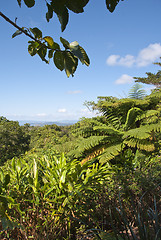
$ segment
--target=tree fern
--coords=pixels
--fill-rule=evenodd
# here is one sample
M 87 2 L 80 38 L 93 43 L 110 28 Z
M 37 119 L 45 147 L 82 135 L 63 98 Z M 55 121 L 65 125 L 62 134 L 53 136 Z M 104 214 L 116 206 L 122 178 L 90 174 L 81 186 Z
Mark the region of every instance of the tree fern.
M 99 159 L 100 163 L 104 163 L 111 160 L 112 159 L 119 155 L 122 149 L 122 145 L 120 142 L 119 144 L 115 144 L 110 146 L 106 148 L 102 154 L 100 155 L 98 159 Z
M 137 83 L 130 89 L 129 94 L 129 98 L 134 99 L 143 99 L 145 96 L 145 90 L 142 89 L 142 85 L 141 85 Z
M 105 121 L 89 120 L 87 125 L 87 121 L 82 123 L 80 128 L 77 132 L 79 137 L 79 131 L 81 137 L 75 146 L 75 149 L 72 151 L 73 157 L 78 157 L 84 162 L 89 160 L 93 158 L 97 158 L 102 163 L 107 162 L 119 156 L 121 160 L 122 151 L 126 151 L 130 148 L 134 153 L 138 150 L 147 155 L 154 151 L 155 154 L 159 153 L 160 144 L 159 142 L 161 139 L 161 123 L 160 119 L 161 115 L 161 91 L 157 89 L 157 96 L 153 93 L 149 96 L 147 96 L 143 99 L 120 99 L 108 97 L 103 97 L 99 99 L 97 104 L 93 103 L 93 107 L 101 112 L 106 119 Z M 82 134 L 84 131 L 85 135 Z

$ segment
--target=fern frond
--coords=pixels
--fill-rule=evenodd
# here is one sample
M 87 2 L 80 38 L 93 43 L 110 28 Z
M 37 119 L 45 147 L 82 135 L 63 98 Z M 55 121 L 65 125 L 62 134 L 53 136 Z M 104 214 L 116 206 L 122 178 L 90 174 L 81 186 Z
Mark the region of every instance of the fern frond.
M 142 111 L 140 108 L 134 107 L 130 109 L 127 114 L 125 125 L 125 129 L 127 129 L 131 128 L 135 126 L 135 121 L 139 114 L 140 115 Z
M 120 144 L 116 144 L 106 148 L 104 151 L 102 155 L 100 155 L 99 159 L 100 163 L 104 163 L 114 158 L 119 155 L 122 149 L 122 144 L 118 143 Z
M 98 145 L 104 145 L 102 144 L 107 143 L 107 137 L 105 136 L 91 136 L 91 137 L 84 139 L 82 138 L 78 143 L 75 149 L 69 152 L 69 155 L 75 156 L 77 159 L 77 157 L 81 157 L 82 153 L 85 153 L 83 152 L 88 151 L 95 148 L 96 147 L 100 146 Z
M 124 143 L 125 144 L 129 147 L 134 148 L 136 147 L 137 149 L 142 150 L 149 152 L 151 152 L 155 150 L 155 145 L 153 143 L 146 141 L 140 141 L 137 139 L 131 139 L 129 140 L 125 140 Z
M 81 161 L 82 166 L 85 162 L 86 162 L 96 157 L 104 152 L 104 148 L 103 147 L 98 149 L 97 150 L 90 154 L 84 159 Z
M 160 122 L 156 124 L 151 124 L 144 127 L 148 129 L 148 131 L 153 132 L 151 131 L 157 132 L 161 132 L 161 123 Z
M 139 116 L 137 116 L 136 121 L 138 120 L 143 121 L 145 120 L 145 123 L 149 122 L 148 123 L 156 122 L 157 121 L 160 114 L 160 111 L 156 110 L 149 110 L 147 111 L 146 111 L 142 114 Z
M 104 124 L 105 125 L 100 126 L 96 126 L 92 129 L 94 130 L 98 130 L 97 131 L 103 132 L 104 136 L 105 134 L 108 135 L 113 135 L 111 136 L 116 135 L 118 136 L 119 135 L 124 135 L 122 134 L 124 133 L 114 128 L 110 127 L 108 127 L 108 126 Z
M 131 139 L 129 138 L 144 139 L 148 139 L 150 136 L 150 131 L 151 130 L 147 129 L 147 125 L 145 128 L 143 125 L 143 127 L 132 129 L 126 132 L 125 133 L 123 137 L 124 139 L 126 138 Z

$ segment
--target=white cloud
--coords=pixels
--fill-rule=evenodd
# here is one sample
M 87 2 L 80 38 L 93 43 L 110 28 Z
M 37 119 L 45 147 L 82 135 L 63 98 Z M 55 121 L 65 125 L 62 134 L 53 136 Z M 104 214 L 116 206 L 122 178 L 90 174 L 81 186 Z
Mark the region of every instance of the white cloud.
M 43 117 L 48 115 L 45 113 L 39 113 L 35 115 L 38 117 Z
M 112 66 L 117 65 L 117 61 L 120 57 L 120 55 L 112 55 L 108 57 L 106 61 L 107 65 L 108 65 Z
M 147 47 L 143 49 L 139 52 L 137 56 L 134 56 L 129 54 L 122 57 L 119 55 L 112 55 L 108 57 L 106 61 L 107 65 L 114 66 L 124 66 L 129 67 L 134 66 L 143 67 L 148 65 L 159 59 L 159 58 L 161 55 L 161 44 L 159 43 L 153 43 L 155 44 L 151 44 Z
M 67 94 L 76 94 L 83 93 L 79 90 L 76 90 L 72 91 L 68 91 Z
M 106 61 L 108 65 L 113 66 L 118 65 L 123 66 L 130 67 L 134 64 L 135 60 L 134 56 L 130 55 L 126 55 L 125 57 L 121 57 L 118 55 L 112 55 L 106 60 L 108 61 Z
M 68 111 L 64 108 L 60 109 L 58 109 L 58 112 L 61 113 L 66 113 Z
M 137 60 L 136 58 L 136 62 L 137 66 L 142 67 L 142 66 L 146 66 L 157 60 L 161 55 L 161 45 L 158 43 L 154 43 L 156 44 L 151 44 L 146 48 L 142 49 L 138 55 Z
M 133 77 L 130 76 L 126 74 L 123 74 L 120 78 L 115 81 L 115 84 L 119 85 L 120 84 L 129 84 L 133 82 Z

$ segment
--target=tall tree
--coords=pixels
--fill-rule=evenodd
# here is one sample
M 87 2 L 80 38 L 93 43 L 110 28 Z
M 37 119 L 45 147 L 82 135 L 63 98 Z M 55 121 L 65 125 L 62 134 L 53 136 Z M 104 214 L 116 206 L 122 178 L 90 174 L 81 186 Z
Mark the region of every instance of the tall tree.
M 20 155 L 29 149 L 30 136 L 23 131 L 23 129 L 19 124 L 18 122 L 14 121 L 10 121 L 3 117 L 0 117 L 0 165 L 6 161 L 7 160 Z
M 119 99 L 111 97 L 99 97 L 98 101 L 97 103 L 89 102 L 89 106 L 103 114 L 106 120 L 105 119 L 104 123 L 97 120 L 89 120 L 89 124 L 83 128 L 77 129 L 77 134 L 81 136 L 80 140 L 76 144 L 75 149 L 70 152 L 70 154 L 76 157 L 84 158 L 83 162 L 96 157 L 99 161 L 103 163 L 108 161 L 114 159 L 128 149 L 132 150 L 135 153 L 138 149 L 142 154 L 149 155 L 154 154 L 158 154 L 160 149 L 161 129 L 161 118 L 160 120 L 161 112 L 161 91 L 158 91 L 157 94 L 152 94 L 148 96 L 143 99 Z

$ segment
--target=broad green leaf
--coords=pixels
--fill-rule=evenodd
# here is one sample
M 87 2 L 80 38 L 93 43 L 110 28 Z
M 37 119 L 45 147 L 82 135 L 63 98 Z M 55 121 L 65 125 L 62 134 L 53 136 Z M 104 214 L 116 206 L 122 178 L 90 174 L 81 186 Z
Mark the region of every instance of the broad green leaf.
M 54 56 L 53 60 L 55 65 L 59 70 L 63 71 L 64 69 L 64 56 L 62 52 L 63 51 L 56 51 L 54 55 Z
M 115 9 L 115 8 L 119 2 L 121 0 L 106 0 L 106 5 L 108 10 L 112 13 Z M 122 1 L 123 1 L 124 0 L 122 0 Z
M 15 159 L 14 157 L 12 160 L 12 167 L 14 171 L 16 170 Z
M 21 0 L 17 0 L 18 3 L 21 8 Z
M 5 176 L 4 182 L 4 186 L 7 186 L 9 184 L 10 180 L 10 176 L 11 175 L 7 174 Z
M 60 182 L 65 183 L 66 176 L 67 170 L 65 170 L 65 172 L 64 170 L 60 179 Z
M 40 39 L 42 38 L 42 34 L 41 30 L 40 30 L 36 27 L 34 28 L 30 28 L 30 30 L 34 35 L 35 38 Z
M 27 6 L 27 7 L 31 8 L 32 7 L 35 5 L 35 0 L 24 0 L 24 2 Z
M 62 13 L 57 14 L 59 21 L 61 25 L 61 27 L 62 33 L 65 29 L 67 24 L 68 24 L 69 16 L 68 10 L 65 6 L 64 9 Z
M 20 159 L 18 159 L 16 167 L 18 174 L 20 172 L 21 168 L 21 164 Z
M 71 51 L 74 55 L 75 56 L 79 58 L 82 63 L 83 64 L 84 64 L 84 60 L 83 55 L 79 46 L 78 42 L 76 41 L 73 42 L 69 44 L 71 45 L 69 46 Z
M 12 35 L 12 39 L 13 38 L 23 33 L 21 32 L 23 31 L 18 30 Z
M 41 47 L 37 52 L 41 59 L 47 63 L 49 62 L 45 59 L 45 57 L 47 52 L 47 48 L 45 47 Z
M 70 45 L 68 41 L 65 39 L 61 37 L 60 36 L 60 40 L 63 45 L 66 49 L 69 49 Z
M 53 53 L 54 51 L 53 50 L 49 50 L 48 54 L 48 58 L 52 58 L 53 57 Z
M 71 74 L 73 77 L 73 75 L 76 70 L 78 63 L 78 59 L 71 54 L 73 53 L 65 51 L 64 52 L 64 61 L 65 71 L 67 75 L 68 78 Z
M 0 179 L 3 184 L 4 181 L 4 174 L 2 169 L 0 169 Z
M 43 38 L 48 44 L 49 47 L 52 47 L 54 43 L 53 38 L 49 36 L 47 36 Z
M 34 56 L 37 52 L 37 50 L 31 43 L 28 47 L 28 51 L 31 56 Z
M 90 65 L 90 61 L 87 54 L 84 49 L 80 46 L 79 47 L 81 52 L 83 56 L 84 63 L 88 66 Z
M 66 4 L 67 7 L 72 11 L 76 13 L 80 13 L 84 12 L 84 11 L 83 7 L 90 1 L 88 0 L 68 0 Z
M 46 4 L 48 9 L 48 12 L 46 14 L 46 18 L 48 22 L 49 22 L 49 21 L 53 16 L 53 8 L 51 7 L 52 6 L 47 3 Z
M 55 43 L 52 37 L 48 36 L 47 36 L 43 38 L 48 44 L 49 47 L 55 50 L 59 50 L 60 48 L 59 44 Z

